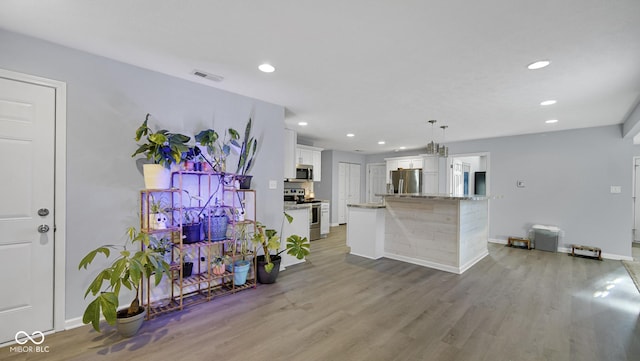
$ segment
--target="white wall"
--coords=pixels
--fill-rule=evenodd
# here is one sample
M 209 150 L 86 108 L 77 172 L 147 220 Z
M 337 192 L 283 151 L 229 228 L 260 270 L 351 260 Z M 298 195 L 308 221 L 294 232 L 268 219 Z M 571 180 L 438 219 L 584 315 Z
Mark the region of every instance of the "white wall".
M 279 225 L 282 218 L 283 201 L 282 196 L 284 107 L 271 104 L 179 79 L 17 34 L 0 30 L 0 68 L 67 82 L 67 168 L 66 319 L 82 316 L 86 303 L 83 298 L 86 287 L 95 274 L 84 270 L 78 271 L 77 266 L 83 256 L 90 250 L 102 244 L 123 242 L 126 227 L 138 224 L 138 191 L 144 184 L 136 161 L 129 156 L 135 151 L 134 132 L 148 112 L 153 115 L 152 127 L 162 127 L 192 135 L 200 129 L 212 127 L 219 131 L 232 126 L 242 132 L 250 113 L 254 114 L 253 134 L 258 139 L 259 149 L 252 173 L 254 177 L 253 187 L 258 191 L 258 219 L 267 224 Z M 268 180 L 278 180 L 277 190 L 268 190 Z M 229 163 L 231 172 L 235 170 L 233 158 Z

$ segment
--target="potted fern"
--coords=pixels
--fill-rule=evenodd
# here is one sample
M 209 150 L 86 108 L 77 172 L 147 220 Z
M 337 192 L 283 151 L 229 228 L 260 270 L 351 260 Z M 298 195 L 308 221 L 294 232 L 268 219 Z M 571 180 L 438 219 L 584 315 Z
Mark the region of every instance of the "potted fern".
M 180 164 L 184 152 L 188 152 L 189 148 L 186 144 L 190 139 L 188 136 L 177 133 L 172 133 L 164 129 L 154 132 L 151 129 L 148 125 L 150 114 L 147 114 L 145 119 L 141 125 L 137 128 L 135 135 L 135 141 L 140 142 L 144 136 L 145 142 L 139 145 L 138 149 L 132 154 L 132 158 L 142 153 L 151 164 L 143 164 L 143 170 L 145 182 L 146 189 L 169 189 L 171 182 L 171 177 L 170 168 L 172 164 Z
M 98 254 L 103 254 L 108 260 L 113 250 L 117 251 L 115 260 L 108 266 L 100 271 L 85 292 L 85 298 L 90 294 L 96 297 L 87 307 L 83 315 L 83 320 L 85 324 L 91 323 L 94 329 L 100 333 L 100 319 L 102 314 L 109 325 L 116 325 L 119 333 L 124 337 L 130 337 L 136 334 L 142 324 L 146 311 L 145 307 L 141 306 L 138 296 L 141 283 L 145 278 L 153 278 L 156 286 L 159 284 L 164 274 L 170 274 L 169 264 L 164 261 L 162 254 L 151 247 L 151 236 L 137 231 L 133 226 L 127 230 L 128 240 L 123 246 L 109 245 L 103 245 L 89 252 L 80 262 L 78 269 L 87 269 Z M 123 287 L 135 291 L 135 297 L 128 307 L 119 310 L 119 295 Z

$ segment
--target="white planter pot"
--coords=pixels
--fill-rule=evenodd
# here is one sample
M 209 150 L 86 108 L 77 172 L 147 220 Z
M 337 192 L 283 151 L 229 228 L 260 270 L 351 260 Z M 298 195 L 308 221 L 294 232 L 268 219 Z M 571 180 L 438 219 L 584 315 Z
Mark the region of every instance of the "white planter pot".
M 143 171 L 145 186 L 146 189 L 167 189 L 171 187 L 171 171 L 159 164 L 143 164 Z
M 135 316 L 126 318 L 116 318 L 116 327 L 118 331 L 122 336 L 126 338 L 134 336 L 138 331 L 142 325 L 146 315 L 146 307 L 143 312 Z

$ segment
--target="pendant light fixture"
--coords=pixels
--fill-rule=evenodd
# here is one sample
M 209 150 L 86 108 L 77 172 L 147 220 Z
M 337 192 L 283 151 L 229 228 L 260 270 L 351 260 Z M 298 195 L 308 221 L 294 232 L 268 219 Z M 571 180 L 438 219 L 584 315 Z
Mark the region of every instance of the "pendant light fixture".
M 443 144 L 436 143 L 434 140 L 434 127 L 437 120 L 431 120 L 427 121 L 431 124 L 431 141 L 427 145 L 426 154 L 439 156 L 446 157 L 448 156 L 448 148 Z M 445 131 L 448 126 L 444 125 L 439 127 L 443 130 L 442 142 L 444 143 L 445 139 Z

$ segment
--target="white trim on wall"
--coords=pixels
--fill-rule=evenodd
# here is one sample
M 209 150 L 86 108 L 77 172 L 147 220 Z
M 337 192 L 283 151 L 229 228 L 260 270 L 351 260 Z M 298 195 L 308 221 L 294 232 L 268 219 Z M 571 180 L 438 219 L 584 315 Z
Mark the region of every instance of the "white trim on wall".
M 59 81 L 11 71 L 0 68 L 0 76 L 19 81 L 45 86 L 55 89 L 55 122 L 55 166 L 54 170 L 55 194 L 54 202 L 55 208 L 54 233 L 54 296 L 53 325 L 55 331 L 62 331 L 66 328 L 65 313 L 65 279 L 66 259 L 65 255 L 66 245 L 66 115 L 66 83 Z

